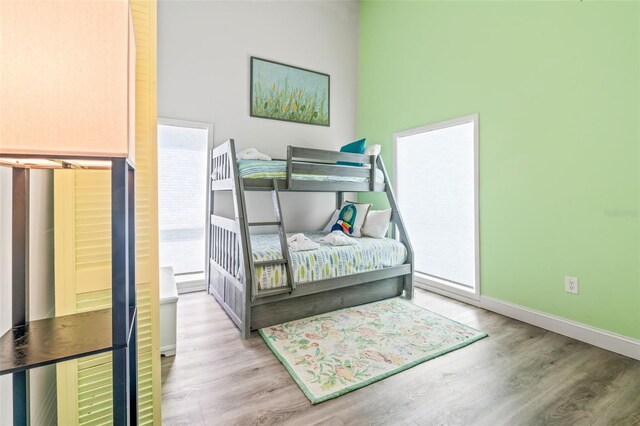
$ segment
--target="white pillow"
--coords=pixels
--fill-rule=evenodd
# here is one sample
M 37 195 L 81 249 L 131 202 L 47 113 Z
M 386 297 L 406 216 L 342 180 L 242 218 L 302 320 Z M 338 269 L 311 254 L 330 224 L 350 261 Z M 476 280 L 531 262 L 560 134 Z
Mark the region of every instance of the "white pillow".
M 384 238 L 387 232 L 390 222 L 392 210 L 390 209 L 376 211 L 374 210 L 369 211 L 362 229 L 362 235 L 375 238 Z
M 340 210 L 336 210 L 330 221 L 325 228 L 323 232 L 330 232 L 333 230 L 340 230 L 347 235 L 354 237 L 362 237 L 361 229 L 366 217 L 371 204 L 364 204 L 345 201 Z M 355 220 L 353 220 L 353 215 L 355 212 Z M 333 229 L 334 225 L 337 228 Z
M 366 146 L 364 153 L 366 155 L 379 155 L 381 151 L 381 145 L 377 144 L 372 145 Z
M 322 232 L 326 232 L 327 233 L 331 232 L 331 227 L 332 229 L 333 224 L 335 224 L 338 219 L 340 211 L 339 209 L 336 209 L 334 213 L 332 215 L 329 221 L 323 229 Z

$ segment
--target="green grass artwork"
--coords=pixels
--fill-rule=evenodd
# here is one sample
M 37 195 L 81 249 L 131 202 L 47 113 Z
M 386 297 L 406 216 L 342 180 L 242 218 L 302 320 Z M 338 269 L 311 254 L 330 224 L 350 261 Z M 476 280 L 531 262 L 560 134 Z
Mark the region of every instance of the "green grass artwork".
M 253 57 L 251 57 L 251 116 L 325 126 L 329 126 L 329 76 L 324 74 Z

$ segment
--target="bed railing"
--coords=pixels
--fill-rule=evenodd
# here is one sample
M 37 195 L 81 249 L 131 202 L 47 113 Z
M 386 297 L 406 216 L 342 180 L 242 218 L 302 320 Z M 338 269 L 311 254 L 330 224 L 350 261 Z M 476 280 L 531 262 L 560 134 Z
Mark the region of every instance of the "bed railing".
M 285 178 L 279 179 L 279 190 L 284 191 L 335 192 L 365 192 L 374 191 L 381 192 L 385 191 L 386 183 L 376 182 L 376 176 L 378 167 L 378 156 L 374 155 L 357 154 L 318 149 L 304 148 L 287 146 L 286 173 Z M 233 173 L 237 166 L 232 163 L 231 147 L 234 140 L 230 140 L 218 146 L 212 151 L 211 162 L 211 190 L 230 190 L 233 186 Z M 294 175 L 308 174 L 319 176 L 331 176 L 365 178 L 368 182 L 346 181 L 319 181 L 295 179 Z M 271 190 L 273 186 L 272 179 L 239 179 L 244 182 L 244 190 Z M 337 162 L 362 164 L 362 166 L 339 165 Z
M 392 212 L 390 220 L 390 237 L 398 240 L 404 244 L 407 248 L 407 261 L 405 262 L 412 264 L 411 283 L 413 283 L 414 263 L 414 253 L 405 224 L 400 213 L 392 185 L 388 181 L 388 175 L 382 158 L 378 157 L 376 160 L 378 166 L 383 173 L 386 181 L 385 192 Z M 406 287 L 407 293 L 410 299 L 413 294 L 413 287 L 412 285 Z
M 208 291 L 213 290 L 212 294 L 220 301 L 221 305 L 242 331 L 243 337 L 248 337 L 250 318 L 250 311 L 248 307 L 250 303 L 251 289 L 246 283 L 255 281 L 255 273 L 250 255 L 251 249 L 242 180 L 238 174 L 234 141 L 230 140 L 213 149 L 210 156 L 211 167 L 210 186 L 210 191 L 231 191 L 232 195 L 234 214 L 233 218 L 228 218 L 214 213 L 215 198 L 213 192 L 210 197 L 210 236 L 209 277 Z
M 212 239 L 216 244 L 212 244 L 210 260 L 214 262 L 228 274 L 230 278 L 237 279 L 241 278 L 242 259 L 240 251 L 241 247 L 238 236 L 238 227 L 236 221 L 215 215 L 211 215 Z
M 376 156 L 332 151 L 318 149 L 304 148 L 288 146 L 287 151 L 287 187 L 293 189 L 296 183 L 293 179 L 293 174 L 310 174 L 324 176 L 343 176 L 369 178 L 369 191 L 375 191 L 376 177 Z M 341 165 L 337 165 L 338 162 L 361 164 L 363 166 Z
M 231 162 L 232 150 L 232 141 L 228 141 L 227 143 L 224 143 L 212 150 L 210 167 L 211 173 L 211 190 L 228 190 L 233 188 L 233 166 Z

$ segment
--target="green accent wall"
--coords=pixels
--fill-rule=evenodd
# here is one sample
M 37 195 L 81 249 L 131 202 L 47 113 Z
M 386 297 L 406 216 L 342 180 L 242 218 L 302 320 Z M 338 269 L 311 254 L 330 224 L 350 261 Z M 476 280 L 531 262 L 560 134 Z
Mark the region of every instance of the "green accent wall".
M 640 335 L 640 4 L 636 2 L 433 2 L 361 1 L 358 124 L 359 135 L 383 146 L 383 158 L 390 169 L 392 165 L 392 133 L 476 112 L 480 118 L 480 178 L 481 294 L 638 339 Z M 564 292 L 564 275 L 579 277 L 580 295 Z M 380 197 L 363 196 L 381 208 L 384 203 Z

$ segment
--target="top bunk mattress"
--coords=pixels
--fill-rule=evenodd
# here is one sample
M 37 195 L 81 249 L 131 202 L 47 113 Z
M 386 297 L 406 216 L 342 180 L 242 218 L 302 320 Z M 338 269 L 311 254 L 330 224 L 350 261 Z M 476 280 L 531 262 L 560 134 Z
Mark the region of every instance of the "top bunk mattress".
M 238 160 L 239 176 L 245 179 L 286 179 L 287 161 L 283 160 L 273 160 L 269 161 L 257 160 Z M 333 182 L 339 181 L 342 182 L 369 182 L 369 177 L 364 177 L 342 176 L 324 175 L 304 174 L 294 173 L 291 179 L 298 180 Z M 376 169 L 376 183 L 384 183 L 384 175 L 380 169 Z M 341 166 L 351 168 L 354 166 Z
M 407 258 L 407 249 L 401 242 L 388 238 L 379 239 L 366 237 L 354 238 L 356 245 L 334 246 L 319 242 L 319 238 L 326 236 L 327 232 L 304 232 L 306 236 L 321 245 L 319 249 L 304 251 L 290 252 L 293 266 L 292 270 L 294 281 L 299 284 L 387 268 L 404 264 Z M 254 261 L 273 260 L 282 258 L 278 234 L 253 234 L 251 238 L 253 257 Z M 263 290 L 282 287 L 287 285 L 285 265 L 267 265 L 256 267 L 256 275 L 259 287 Z

